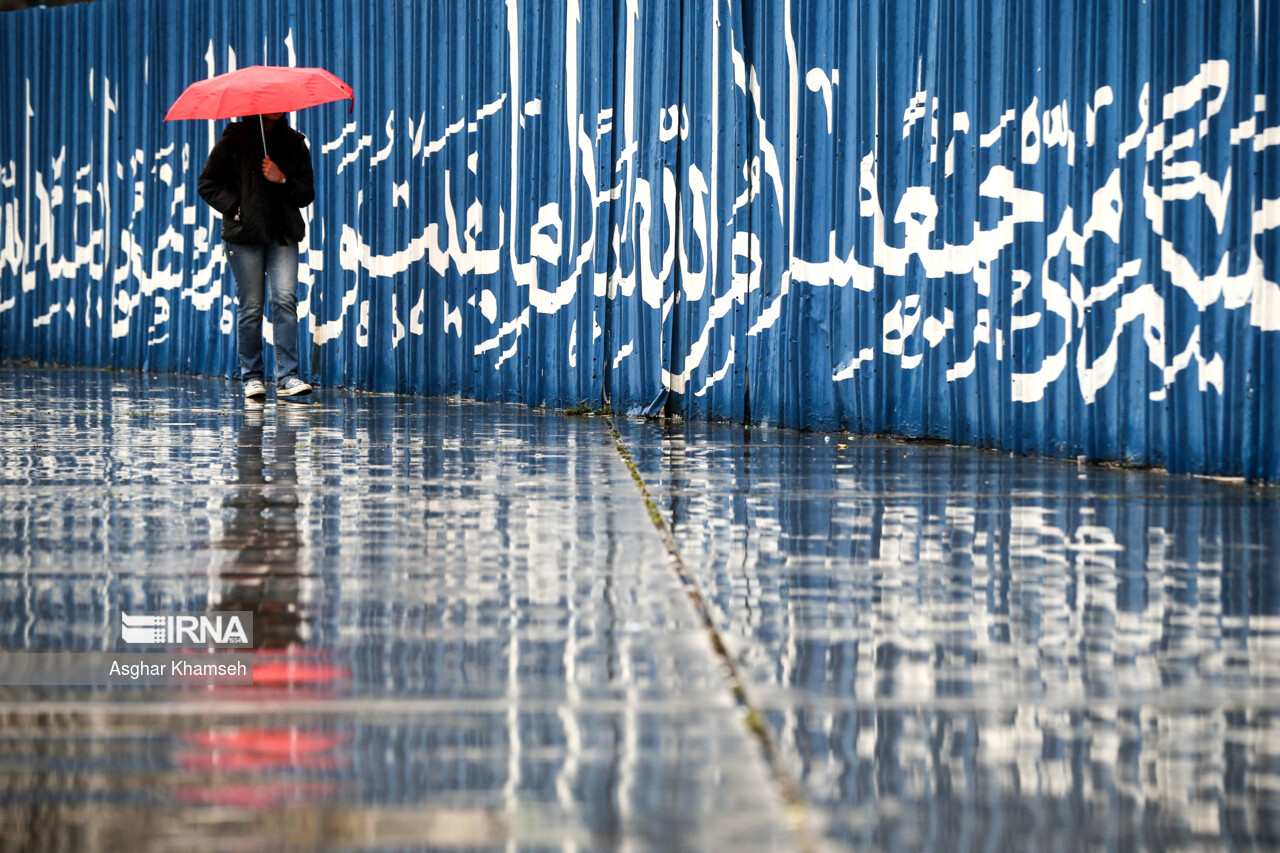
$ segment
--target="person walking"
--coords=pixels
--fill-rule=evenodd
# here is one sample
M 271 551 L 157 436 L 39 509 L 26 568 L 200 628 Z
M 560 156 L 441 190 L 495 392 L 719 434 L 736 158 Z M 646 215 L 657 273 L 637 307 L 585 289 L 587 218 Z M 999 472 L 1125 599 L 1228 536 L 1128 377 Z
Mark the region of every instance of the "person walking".
M 289 126 L 282 113 L 270 113 L 230 123 L 210 153 L 198 181 L 200 197 L 222 215 L 221 235 L 235 284 L 239 307 L 237 322 L 237 346 L 245 399 L 254 401 L 266 395 L 263 349 L 263 314 L 268 283 L 276 366 L 276 393 L 278 397 L 306 395 L 314 389 L 299 376 L 297 332 L 297 296 L 299 245 L 306 233 L 301 210 L 315 200 L 313 170 L 305 136 Z

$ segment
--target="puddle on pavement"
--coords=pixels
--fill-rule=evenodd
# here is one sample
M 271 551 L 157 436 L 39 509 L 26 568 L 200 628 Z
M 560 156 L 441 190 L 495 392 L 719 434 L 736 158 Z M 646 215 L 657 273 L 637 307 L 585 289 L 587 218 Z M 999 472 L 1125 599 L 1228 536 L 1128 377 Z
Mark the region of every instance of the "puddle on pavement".
M 1280 490 L 914 443 L 711 426 L 626 423 L 619 428 L 742 670 L 789 770 L 823 819 L 828 839 L 850 849 L 932 850 L 1230 848 L 1280 846 Z
M 0 375 L 0 639 L 4 651 L 116 651 L 119 612 L 246 610 L 254 612 L 255 685 L 212 689 L 0 687 L 0 836 L 21 848 L 76 851 L 127 849 L 564 849 L 786 849 L 791 836 L 758 754 L 603 420 L 570 419 L 522 408 L 322 391 L 310 402 L 246 407 L 232 383 L 180 377 L 3 366 Z
M 0 367 L 0 633 L 5 651 L 108 649 L 119 610 L 253 610 L 258 684 L 201 691 L 0 689 L 0 828 L 21 846 L 49 850 L 168 849 L 190 838 L 206 849 L 281 847 L 484 849 L 793 849 L 795 837 L 699 624 L 602 420 L 440 400 L 320 393 L 313 402 L 246 409 L 227 382 L 104 372 Z M 776 743 L 779 760 L 832 848 L 907 850 L 1223 848 L 1280 847 L 1280 490 L 919 444 L 711 426 L 615 421 Z

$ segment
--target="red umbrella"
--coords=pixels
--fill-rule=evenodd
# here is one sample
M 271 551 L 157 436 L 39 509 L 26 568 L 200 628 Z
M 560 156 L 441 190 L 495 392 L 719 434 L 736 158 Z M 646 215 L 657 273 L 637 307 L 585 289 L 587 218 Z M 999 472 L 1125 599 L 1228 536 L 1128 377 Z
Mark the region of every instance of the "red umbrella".
M 345 99 L 351 99 L 349 111 L 354 109 L 354 95 L 351 87 L 325 69 L 270 66 L 251 66 L 191 84 L 171 106 L 164 120 L 197 119 L 217 119 L 293 111 L 307 107 Z

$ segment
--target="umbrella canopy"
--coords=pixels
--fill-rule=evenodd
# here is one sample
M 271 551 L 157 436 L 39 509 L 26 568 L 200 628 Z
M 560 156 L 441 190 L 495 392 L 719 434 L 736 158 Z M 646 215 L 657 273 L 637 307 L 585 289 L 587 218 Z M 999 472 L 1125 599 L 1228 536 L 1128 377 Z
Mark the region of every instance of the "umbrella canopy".
M 251 66 L 191 84 L 172 105 L 165 117 L 165 121 L 187 119 L 217 119 L 296 111 L 303 108 L 349 98 L 354 109 L 354 96 L 352 88 L 325 69 L 270 66 Z

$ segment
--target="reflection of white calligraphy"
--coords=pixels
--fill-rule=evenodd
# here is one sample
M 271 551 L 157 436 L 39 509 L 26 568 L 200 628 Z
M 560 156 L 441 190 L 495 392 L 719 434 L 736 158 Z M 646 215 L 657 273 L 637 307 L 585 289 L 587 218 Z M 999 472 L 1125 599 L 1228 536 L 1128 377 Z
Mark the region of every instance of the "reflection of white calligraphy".
M 540 317 L 571 311 L 566 366 L 576 369 L 583 347 L 612 346 L 601 363 L 633 365 L 654 352 L 632 329 L 606 336 L 606 304 L 623 302 L 657 319 L 658 351 L 677 345 L 665 335 L 675 306 L 681 306 L 680 349 L 649 369 L 675 394 L 703 395 L 730 375 L 748 340 L 776 331 L 804 289 L 836 288 L 847 316 L 874 314 L 831 358 L 831 382 L 847 382 L 869 367 L 913 371 L 936 349 L 947 354 L 946 381 L 964 381 L 985 361 L 1042 349 L 1007 372 L 1009 401 L 1035 403 L 1070 375 L 1086 404 L 1115 381 L 1125 335 L 1142 336 L 1138 350 L 1161 384 L 1148 392 L 1157 401 L 1190 369 L 1200 391 L 1222 391 L 1227 364 L 1194 323 L 1169 340 L 1173 298 L 1200 313 L 1242 310 L 1258 332 L 1280 331 L 1280 284 L 1266 276 L 1259 244 L 1280 222 L 1280 199 L 1254 199 L 1243 156 L 1276 156 L 1280 127 L 1262 127 L 1267 101 L 1257 94 L 1252 114 L 1223 129 L 1232 77 L 1229 62 L 1213 58 L 1168 92 L 1121 92 L 1103 85 L 1086 98 L 1004 104 L 984 117 L 917 84 L 889 114 L 901 128 L 858 156 L 855 196 L 821 233 L 797 233 L 801 132 L 832 140 L 844 131 L 855 89 L 836 67 L 799 68 L 789 24 L 785 35 L 787 95 L 775 109 L 733 26 L 716 26 L 702 104 L 641 101 L 640 11 L 626 4 L 620 102 L 600 104 L 585 97 L 580 16 L 566 15 L 560 93 L 530 92 L 517 3 L 507 0 L 508 80 L 446 116 L 420 102 L 333 129 L 311 152 L 329 188 L 358 186 L 340 223 L 308 209 L 299 315 L 316 346 L 350 336 L 365 347 L 371 326 L 389 329 L 392 349 L 415 337 L 440 334 L 464 339 L 473 357 L 500 370 L 535 337 Z M 193 198 L 201 155 L 185 142 L 128 152 L 112 147 L 119 87 L 103 75 L 90 75 L 88 94 L 103 122 L 100 148 L 88 163 L 70 163 L 68 153 L 27 150 L 0 163 L 0 314 L 22 304 L 34 328 L 109 323 L 110 336 L 161 344 L 186 312 L 215 312 L 222 334 L 232 334 L 232 294 L 213 212 Z M 885 167 L 911 156 L 929 163 L 927 182 L 890 191 Z M 1099 180 L 1064 206 L 1027 175 L 1066 172 L 1075 185 Z M 440 297 L 431 283 L 450 276 L 476 281 L 470 295 Z M 1207 223 L 1208 238 L 1192 245 L 1174 224 L 1192 213 Z M 957 313 L 929 295 L 944 283 L 973 309 Z M 1202 141 L 1211 136 L 1242 157 L 1207 159 Z M 212 75 L 219 58 L 211 42 L 204 58 Z M 562 150 L 539 148 L 553 128 Z M 1150 241 L 1125 242 L 1137 222 Z M 509 146 L 506 160 L 484 156 L 495 145 Z M 1090 151 L 1089 172 L 1073 172 L 1083 151 Z M 963 178 L 971 188 L 964 200 L 951 191 Z M 37 116 L 27 85 L 28 129 Z M 726 145 L 731 121 L 743 144 Z

